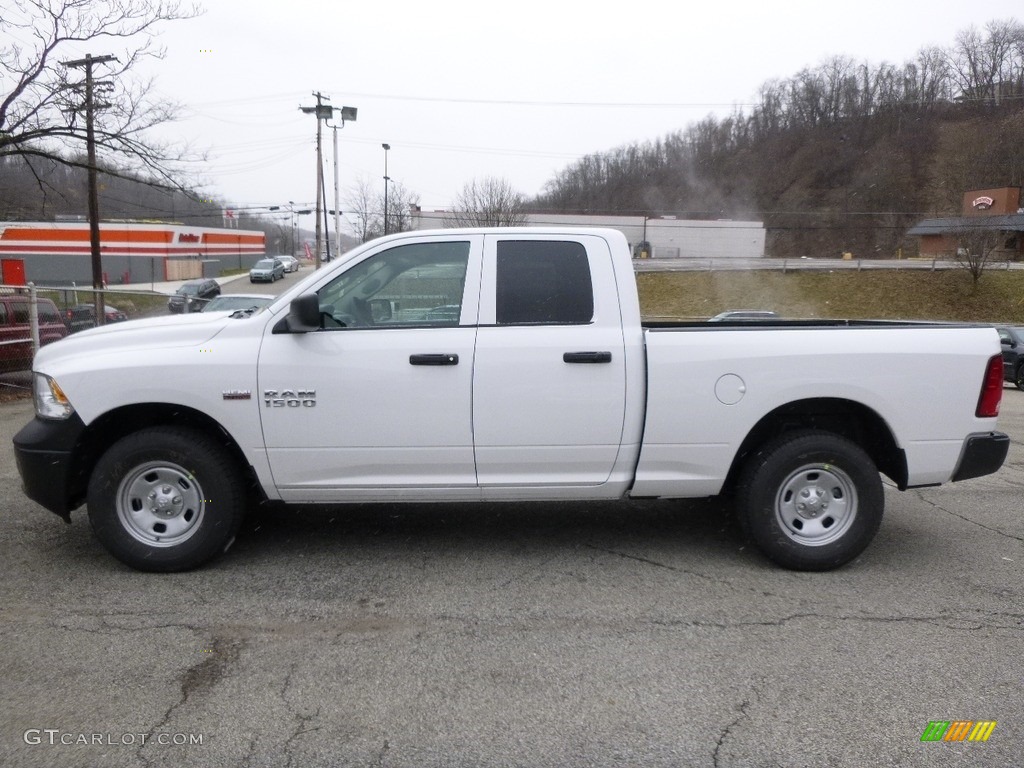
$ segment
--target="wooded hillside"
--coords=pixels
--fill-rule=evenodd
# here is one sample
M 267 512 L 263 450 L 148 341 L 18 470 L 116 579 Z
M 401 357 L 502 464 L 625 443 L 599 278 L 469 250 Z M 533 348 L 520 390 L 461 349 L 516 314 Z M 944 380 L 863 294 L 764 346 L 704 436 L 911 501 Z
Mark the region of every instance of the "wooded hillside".
M 967 189 L 1024 184 L 1024 23 L 1006 19 L 960 32 L 949 48 L 923 48 L 914 59 L 901 65 L 860 63 L 838 56 L 786 79 L 764 82 L 753 105 L 723 118 L 710 117 L 654 142 L 630 145 L 583 158 L 551 180 L 533 204 L 538 210 L 683 216 L 689 218 L 750 218 L 763 220 L 768 228 L 767 251 L 774 256 L 830 256 L 849 250 L 862 257 L 893 257 L 901 247 L 905 256 L 917 249 L 916 239 L 903 236 L 906 230 L 923 217 L 959 213 L 962 194 Z

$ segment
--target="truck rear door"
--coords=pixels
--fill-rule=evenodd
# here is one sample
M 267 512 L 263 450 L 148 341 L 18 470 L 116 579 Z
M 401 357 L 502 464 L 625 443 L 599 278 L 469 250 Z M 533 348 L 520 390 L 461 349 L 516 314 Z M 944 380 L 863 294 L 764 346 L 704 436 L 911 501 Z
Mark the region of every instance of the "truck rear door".
M 486 236 L 472 398 L 477 474 L 484 498 L 531 498 L 530 488 L 539 496 L 553 497 L 558 486 L 575 487 L 606 483 L 613 469 L 622 439 L 626 397 L 626 373 L 623 332 L 610 250 L 606 241 L 600 237 L 520 233 Z

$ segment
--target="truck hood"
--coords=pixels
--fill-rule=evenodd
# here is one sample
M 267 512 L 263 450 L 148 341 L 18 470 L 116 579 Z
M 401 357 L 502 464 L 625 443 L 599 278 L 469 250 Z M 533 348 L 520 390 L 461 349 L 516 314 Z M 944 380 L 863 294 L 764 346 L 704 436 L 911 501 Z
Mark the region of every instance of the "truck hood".
M 230 318 L 230 313 L 215 312 L 207 314 L 199 313 L 184 315 L 166 315 L 111 324 L 79 332 L 41 348 L 35 358 L 33 369 L 38 369 L 52 361 L 73 356 L 92 355 L 117 350 L 185 347 L 203 344 L 220 332 L 230 322 L 237 322 Z

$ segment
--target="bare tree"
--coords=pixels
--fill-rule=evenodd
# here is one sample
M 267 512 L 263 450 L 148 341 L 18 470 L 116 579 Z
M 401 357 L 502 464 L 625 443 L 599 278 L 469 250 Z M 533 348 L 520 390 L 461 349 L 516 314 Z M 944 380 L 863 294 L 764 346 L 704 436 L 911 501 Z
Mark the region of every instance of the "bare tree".
M 377 195 L 374 191 L 370 181 L 365 177 L 361 177 L 348 189 L 345 200 L 346 213 L 355 226 L 355 234 L 360 242 L 365 242 L 383 232 L 383 227 L 380 210 L 378 210 L 376 200 Z
M 384 190 L 374 188 L 375 184 L 366 178 L 361 176 L 349 189 L 346 198 L 347 214 L 355 226 L 355 234 L 361 243 L 384 235 Z M 402 183 L 392 181 L 387 185 L 388 203 L 387 207 L 388 225 L 387 230 L 389 234 L 407 231 L 412 228 L 411 208 L 419 202 L 419 195 L 408 190 Z
M 481 180 L 474 180 L 466 184 L 456 198 L 451 218 L 452 226 L 461 227 L 488 226 L 518 226 L 526 223 L 526 216 L 524 211 L 525 197 L 513 188 L 507 180 L 494 177 L 487 177 Z
M 964 224 L 955 231 L 954 236 L 957 248 L 956 255 L 957 263 L 971 275 L 974 285 L 978 283 L 985 270 L 998 258 L 1004 235 L 1003 233 L 985 224 L 984 217 L 979 217 L 977 221 Z
M 1004 96 L 1014 94 L 1021 74 L 1021 63 L 1019 55 L 1024 37 L 1024 25 L 1012 19 L 991 21 L 986 26 L 984 35 L 973 26 L 957 34 L 955 45 L 949 53 L 949 61 L 953 75 L 964 99 L 984 104 L 999 104 Z
M 68 59 L 79 59 L 82 51 L 95 47 L 94 80 L 95 136 L 98 163 L 108 175 L 126 175 L 131 171 L 145 174 L 154 183 L 175 186 L 176 163 L 187 158 L 186 148 L 148 138 L 147 130 L 175 119 L 180 106 L 152 94 L 152 81 L 139 81 L 130 72 L 145 58 L 162 58 L 164 50 L 154 46 L 154 32 L 159 23 L 198 16 L 199 8 L 182 6 L 177 0 L 6 0 L 0 19 L 0 103 L 0 157 L 17 155 L 27 159 L 42 158 L 77 167 L 88 167 L 82 151 L 68 149 L 86 142 L 84 75 L 81 69 L 68 66 Z M 109 51 L 116 44 L 127 45 L 126 49 Z

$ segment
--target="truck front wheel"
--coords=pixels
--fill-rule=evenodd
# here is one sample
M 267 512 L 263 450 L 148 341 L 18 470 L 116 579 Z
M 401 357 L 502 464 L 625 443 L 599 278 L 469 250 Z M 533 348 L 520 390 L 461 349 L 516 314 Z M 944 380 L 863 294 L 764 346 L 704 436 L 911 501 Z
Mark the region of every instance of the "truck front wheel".
M 99 460 L 90 479 L 87 498 L 90 523 L 98 539 L 117 559 L 139 570 L 165 572 L 185 570 L 196 567 L 226 550 L 233 541 L 243 517 L 245 496 L 235 462 L 223 448 L 204 434 L 195 430 L 172 427 L 153 427 L 131 434 L 115 443 Z
M 830 432 L 808 430 L 785 434 L 766 444 L 749 459 L 740 477 L 737 496 L 739 521 L 749 539 L 771 560 L 782 566 L 798 570 L 821 571 L 839 567 L 862 553 L 880 528 L 884 507 L 884 493 L 879 474 L 871 458 L 852 441 Z

